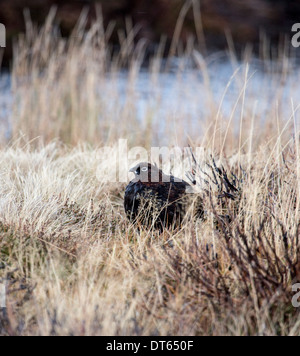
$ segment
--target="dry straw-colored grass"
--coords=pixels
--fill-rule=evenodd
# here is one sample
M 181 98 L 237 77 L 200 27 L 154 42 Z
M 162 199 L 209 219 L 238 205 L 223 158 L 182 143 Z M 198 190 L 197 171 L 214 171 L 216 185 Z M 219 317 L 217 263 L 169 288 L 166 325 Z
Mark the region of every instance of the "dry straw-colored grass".
M 100 19 L 88 32 L 81 23 L 69 41 L 61 38 L 52 23 L 52 15 L 39 33 L 28 20 L 27 34 L 16 45 L 12 72 L 14 99 L 12 118 L 14 143 L 2 148 L 0 152 L 0 279 L 7 284 L 7 309 L 0 317 L 0 334 L 23 335 L 300 335 L 299 311 L 291 305 L 293 282 L 300 282 L 299 246 L 300 164 L 300 148 L 296 104 L 284 103 L 290 110 L 290 117 L 285 117 L 280 109 L 282 88 L 278 87 L 277 96 L 271 104 L 264 126 L 256 122 L 255 112 L 249 112 L 248 108 L 255 105 L 256 98 L 247 96 L 248 69 L 234 75 L 232 79 L 240 83 L 240 94 L 237 103 L 240 113 L 238 122 L 234 120 L 237 108 L 233 108 L 231 118 L 224 117 L 212 101 L 208 101 L 209 113 L 199 121 L 199 130 L 188 137 L 170 135 L 170 130 L 177 132 L 186 125 L 185 118 L 166 118 L 167 124 L 162 134 L 169 135 L 170 142 L 183 145 L 187 142 L 205 147 L 207 153 L 200 167 L 207 170 L 210 180 L 205 195 L 205 221 L 195 221 L 190 218 L 182 228 L 160 234 L 154 231 L 138 231 L 126 220 L 122 205 L 125 184 L 101 183 L 101 174 L 111 165 L 111 156 L 100 160 L 97 147 L 110 143 L 113 156 L 116 152 L 118 138 L 128 138 L 131 145 L 139 143 L 148 147 L 159 140 L 155 115 L 149 108 L 149 115 L 143 123 L 137 120 L 134 96 L 130 93 L 142 63 L 144 44 L 133 45 L 134 31 L 128 22 L 127 36 L 121 36 L 121 51 L 114 55 L 107 45 L 110 29 L 103 31 Z M 118 72 L 124 65 L 129 66 L 129 79 L 127 100 L 121 104 L 115 90 L 110 92 L 112 105 L 101 99 L 101 82 L 110 76 L 113 87 L 117 84 Z M 210 94 L 209 77 L 205 60 L 196 52 L 186 48 L 206 81 L 205 91 Z M 229 180 L 236 188 L 234 201 L 218 193 L 225 191 L 230 195 L 233 191 L 210 158 L 210 152 L 225 166 Z M 159 52 L 149 65 L 154 84 L 163 63 Z M 282 77 L 286 75 L 288 60 L 283 58 Z M 121 154 L 121 161 L 128 159 Z

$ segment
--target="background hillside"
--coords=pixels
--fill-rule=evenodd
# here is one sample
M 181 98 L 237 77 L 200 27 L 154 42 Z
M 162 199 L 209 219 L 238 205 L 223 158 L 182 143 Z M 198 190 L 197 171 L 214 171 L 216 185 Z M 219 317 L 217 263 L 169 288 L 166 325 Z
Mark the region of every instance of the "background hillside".
M 149 1 L 143 0 L 101 0 L 95 1 L 81 0 L 77 1 L 33 0 L 0 1 L 0 22 L 6 25 L 7 31 L 8 47 L 5 52 L 4 60 L 7 65 L 12 56 L 12 39 L 17 33 L 25 31 L 24 16 L 24 8 L 29 9 L 33 22 L 40 24 L 44 22 L 51 7 L 57 6 L 57 21 L 60 25 L 63 35 L 69 35 L 80 14 L 84 8 L 89 9 L 88 21 L 91 22 L 95 17 L 95 4 L 101 4 L 105 25 L 108 25 L 112 20 L 115 24 L 115 30 L 110 39 L 113 44 L 119 43 L 120 30 L 124 29 L 125 19 L 130 18 L 135 26 L 139 29 L 135 40 L 145 38 L 151 44 L 157 44 L 163 34 L 167 36 L 167 44 L 171 41 L 179 14 L 187 12 L 180 35 L 181 40 L 185 42 L 192 36 L 199 39 L 199 43 L 203 48 L 214 49 L 224 49 L 227 45 L 225 32 L 231 33 L 236 47 L 242 46 L 250 42 L 257 47 L 262 33 L 266 34 L 273 42 L 277 44 L 282 34 L 290 35 L 291 27 L 300 17 L 300 1 L 268 0 L 249 0 L 245 1 L 231 0 L 174 0 L 170 1 L 162 0 L 152 0 L 149 7 Z M 195 15 L 197 25 L 195 29 Z M 203 38 L 203 32 L 205 36 L 205 44 Z M 184 3 L 188 6 L 183 9 Z

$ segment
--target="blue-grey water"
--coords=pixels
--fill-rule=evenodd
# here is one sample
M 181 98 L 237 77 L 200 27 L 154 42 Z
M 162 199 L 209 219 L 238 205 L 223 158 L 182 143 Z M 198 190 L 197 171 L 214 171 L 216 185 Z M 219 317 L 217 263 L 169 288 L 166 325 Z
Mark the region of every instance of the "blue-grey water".
M 129 93 L 134 100 L 136 115 L 140 120 L 145 120 L 150 110 L 155 116 L 157 121 L 163 123 L 168 118 L 184 117 L 189 122 L 198 121 L 210 114 L 215 115 L 219 110 L 223 117 L 229 118 L 236 106 L 236 111 L 233 119 L 240 116 L 241 108 L 251 116 L 258 117 L 263 123 L 270 113 L 270 109 L 276 102 L 278 107 L 278 114 L 288 120 L 291 116 L 293 104 L 296 109 L 300 102 L 300 68 L 296 66 L 290 67 L 283 76 L 281 72 L 271 68 L 267 68 L 257 61 L 252 63 L 248 68 L 244 65 L 238 64 L 234 65 L 228 60 L 207 62 L 207 71 L 193 68 L 181 70 L 176 65 L 168 71 L 154 75 L 143 69 L 140 70 L 132 82 L 127 71 L 120 71 L 113 82 L 108 74 L 107 80 L 102 81 L 99 90 L 106 103 L 106 108 L 114 112 L 117 97 L 119 108 L 127 102 Z M 0 79 L 0 130 L 9 139 L 14 97 L 9 74 L 1 74 Z M 109 95 L 114 91 L 114 101 Z M 296 121 L 299 128 L 298 114 L 296 115 Z M 247 86 L 244 86 L 246 77 L 248 81 Z M 214 108 L 214 112 L 210 111 Z
M 3 137 L 9 138 L 10 134 L 10 124 L 12 109 L 13 97 L 11 89 L 11 82 L 9 74 L 5 73 L 1 75 L 0 76 L 0 128 L 1 136 Z

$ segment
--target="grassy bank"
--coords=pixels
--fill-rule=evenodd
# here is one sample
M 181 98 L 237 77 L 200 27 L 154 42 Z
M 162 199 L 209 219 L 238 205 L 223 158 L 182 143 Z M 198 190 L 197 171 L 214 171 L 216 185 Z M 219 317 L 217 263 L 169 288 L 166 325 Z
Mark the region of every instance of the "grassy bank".
M 206 221 L 193 223 L 190 219 L 179 231 L 167 231 L 161 235 L 153 231 L 138 233 L 126 220 L 122 205 L 122 197 L 125 186 L 121 184 L 101 184 L 96 151 L 85 148 L 76 148 L 70 151 L 53 144 L 33 152 L 29 148 L 1 150 L 1 210 L 0 219 L 1 277 L 6 280 L 8 291 L 7 318 L 2 319 L 1 334 L 92 334 L 109 335 L 224 334 L 244 335 L 263 334 L 299 334 L 299 313 L 291 304 L 293 294 L 290 286 L 299 279 L 299 158 L 292 143 L 280 156 L 266 147 L 252 158 L 250 174 L 241 188 L 242 200 L 237 210 L 228 206 L 225 212 L 233 217 L 230 223 L 223 219 L 210 198 L 206 199 Z

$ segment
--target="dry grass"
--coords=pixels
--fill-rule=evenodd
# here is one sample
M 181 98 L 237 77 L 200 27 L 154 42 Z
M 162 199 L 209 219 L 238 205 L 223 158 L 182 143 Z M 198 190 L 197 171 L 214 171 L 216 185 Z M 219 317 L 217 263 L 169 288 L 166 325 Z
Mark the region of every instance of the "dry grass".
M 122 205 L 125 184 L 101 183 L 102 173 L 110 166 L 111 158 L 99 159 L 98 146 L 110 144 L 114 156 L 118 138 L 128 138 L 132 146 L 138 143 L 148 147 L 159 140 L 154 113 L 149 106 L 149 115 L 142 123 L 136 119 L 135 98 L 130 92 L 140 68 L 144 45 L 133 46 L 134 29 L 129 26 L 118 55 L 113 55 L 107 46 L 106 39 L 110 31 L 103 32 L 100 20 L 88 33 L 79 25 L 75 36 L 68 42 L 58 36 L 49 20 L 40 34 L 28 23 L 28 34 L 17 45 L 12 73 L 15 98 L 12 115 L 14 143 L 0 150 L 0 278 L 7 283 L 8 305 L 0 320 L 0 334 L 23 335 L 300 335 L 299 311 L 291 306 L 293 282 L 300 282 L 299 217 L 300 193 L 300 146 L 297 122 L 297 108 L 289 103 L 291 116 L 287 118 L 280 109 L 282 87 L 278 87 L 277 96 L 271 104 L 264 125 L 256 121 L 255 112 L 251 112 L 258 97 L 248 97 L 245 89 L 248 78 L 247 65 L 242 74 L 233 77 L 240 85 L 240 95 L 230 117 L 225 117 L 213 101 L 208 101 L 209 113 L 199 121 L 199 131 L 185 137 L 173 135 L 187 125 L 183 117 L 167 117 L 165 131 L 159 133 L 168 135 L 170 142 L 183 146 L 188 140 L 207 149 L 200 167 L 210 174 L 205 189 L 205 221 L 188 220 L 181 229 L 160 234 L 154 231 L 138 231 L 126 220 Z M 130 64 L 127 100 L 122 105 L 114 88 L 121 67 Z M 193 58 L 205 81 L 204 91 L 210 98 L 209 74 L 204 60 L 195 51 Z M 111 99 L 114 106 L 101 99 L 101 83 L 107 75 L 112 81 Z M 212 163 L 210 152 L 224 165 L 229 181 L 237 188 L 236 192 Z M 154 82 L 163 64 L 158 53 L 149 66 Z M 284 59 L 282 78 L 286 76 L 288 61 Z M 203 179 L 203 172 L 197 172 L 197 180 Z M 125 162 L 128 158 L 121 155 L 120 159 Z M 179 47 L 175 40 L 172 49 Z M 235 201 L 229 198 L 234 191 Z M 236 123 L 236 111 L 240 119 Z M 180 82 L 180 68 L 177 75 Z

